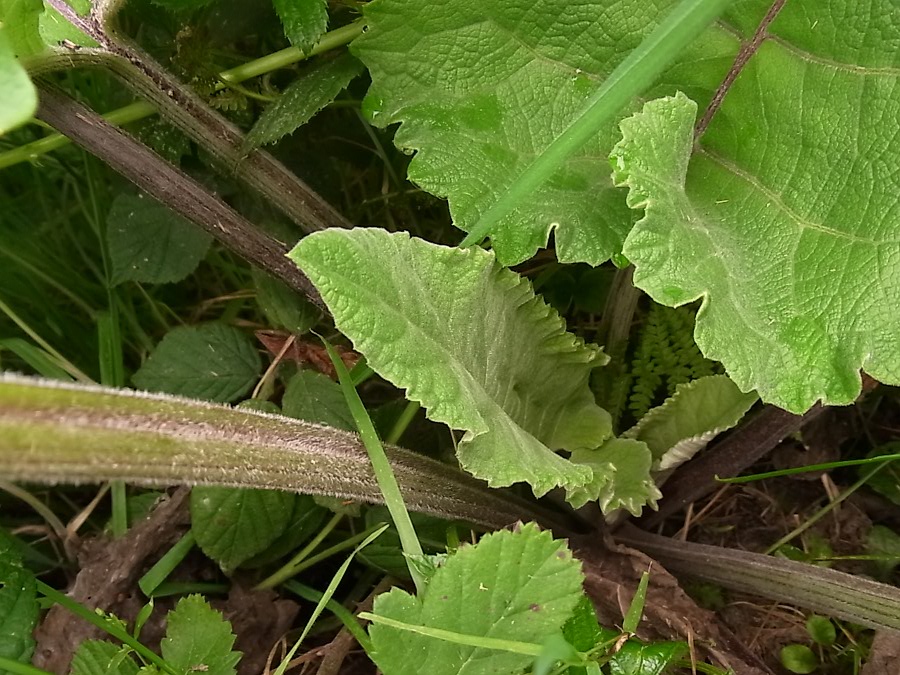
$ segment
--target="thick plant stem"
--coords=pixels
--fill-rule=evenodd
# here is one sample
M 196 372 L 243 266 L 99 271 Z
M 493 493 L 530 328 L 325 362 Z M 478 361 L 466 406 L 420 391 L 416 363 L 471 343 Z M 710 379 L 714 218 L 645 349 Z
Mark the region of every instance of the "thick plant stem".
M 170 122 L 200 145 L 223 167 L 267 199 L 307 232 L 333 227 L 349 227 L 350 223 L 294 174 L 268 153 L 260 150 L 245 152 L 243 135 L 235 126 L 211 108 L 195 93 L 172 76 L 149 55 L 99 22 L 96 16 L 80 17 L 62 0 L 47 0 L 68 21 L 94 39 L 99 45 L 74 58 L 78 62 L 102 66 L 118 76 L 126 85 L 145 98 Z M 108 24 L 112 17 L 104 17 Z
M 148 194 L 197 225 L 249 262 L 272 274 L 319 306 L 325 308 L 316 289 L 301 271 L 286 256 L 288 247 L 265 234 L 196 181 L 166 162 L 151 150 L 56 89 L 42 84 L 40 88 L 40 102 L 38 117 L 63 132 L 79 145 L 105 162 Z
M 172 397 L 93 387 L 84 387 L 6 375 L 0 377 L 0 473 L 5 479 L 47 483 L 93 483 L 117 479 L 140 485 L 198 484 L 285 490 L 379 504 L 383 500 L 367 454 L 356 435 L 287 418 Z M 502 491 L 488 489 L 485 484 L 449 466 L 396 447 L 386 447 L 386 451 L 407 505 L 413 510 L 493 528 L 505 527 L 523 519 L 533 519 L 548 526 L 565 527 L 563 519 Z
M 834 616 L 866 627 L 900 629 L 900 589 L 864 578 L 820 567 L 748 552 L 679 541 L 650 534 L 629 525 L 616 534 L 616 539 L 655 558 L 669 570 L 732 589 L 759 595 L 781 602 L 793 603 L 829 616 Z
M 461 243 L 463 247 L 477 244 L 490 234 L 493 227 L 509 214 L 555 172 L 557 168 L 582 147 L 630 101 L 648 88 L 679 53 L 717 18 L 729 4 L 731 0 L 683 0 L 651 34 L 619 64 L 570 123 L 513 182 L 499 200 L 484 213 Z
M 230 86 L 293 64 L 347 44 L 363 32 L 364 24 L 359 21 L 326 33 L 318 43 L 306 53 L 295 47 L 290 47 L 218 73 L 219 80 L 214 87 L 214 91 L 220 91 Z M 68 144 L 70 140 L 62 134 L 52 134 L 38 140 L 0 153 L 0 170 L 24 161 L 34 161 L 43 155 Z M 49 57 L 45 56 L 24 64 L 33 77 L 47 72 L 84 65 L 96 66 L 101 64 L 83 60 L 85 56 L 90 54 L 90 49 L 72 52 L 61 49 Z M 156 114 L 158 109 L 146 101 L 138 101 L 104 114 L 104 119 L 117 127 L 147 118 Z

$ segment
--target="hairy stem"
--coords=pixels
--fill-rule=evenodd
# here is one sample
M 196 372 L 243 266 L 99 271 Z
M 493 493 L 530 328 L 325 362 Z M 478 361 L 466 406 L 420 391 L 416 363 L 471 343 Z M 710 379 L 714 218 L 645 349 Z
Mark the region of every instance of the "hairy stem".
M 94 483 L 113 479 L 141 485 L 201 484 L 285 490 L 376 503 L 384 503 L 366 452 L 356 435 L 287 418 L 184 399 L 95 387 L 83 387 L 6 375 L 0 377 L 0 472 L 6 479 L 46 483 Z M 534 519 L 546 524 L 564 527 L 559 518 L 505 492 L 486 488 L 485 484 L 449 466 L 396 447 L 386 447 L 386 451 L 407 505 L 414 510 L 451 519 L 461 519 L 490 528 L 502 528 L 522 519 Z
M 62 0 L 47 0 L 68 21 L 99 43 L 99 48 L 84 50 L 78 48 L 72 58 L 74 63 L 101 66 L 111 71 L 137 93 L 145 98 L 171 123 L 209 152 L 223 167 L 267 199 L 307 232 L 333 227 L 349 227 L 350 223 L 294 174 L 268 153 L 260 150 L 245 152 L 243 135 L 235 126 L 203 102 L 199 96 L 172 76 L 148 54 L 109 28 L 114 17 L 104 16 L 107 24 L 102 26 L 96 16 L 80 17 Z
M 320 307 L 324 306 L 315 288 L 302 272 L 286 256 L 289 246 L 266 235 L 199 183 L 165 161 L 144 145 L 108 123 L 99 116 L 76 102 L 60 91 L 45 84 L 39 84 L 40 94 L 38 117 L 63 132 L 79 145 L 105 162 L 145 192 L 206 231 L 243 258 L 285 282 L 288 286 L 304 295 Z
M 825 568 L 772 557 L 767 555 L 679 541 L 650 534 L 633 527 L 625 527 L 615 536 L 618 541 L 639 550 L 656 559 L 669 570 L 732 589 L 798 605 L 811 610 L 873 628 L 900 629 L 900 589 L 864 578 Z

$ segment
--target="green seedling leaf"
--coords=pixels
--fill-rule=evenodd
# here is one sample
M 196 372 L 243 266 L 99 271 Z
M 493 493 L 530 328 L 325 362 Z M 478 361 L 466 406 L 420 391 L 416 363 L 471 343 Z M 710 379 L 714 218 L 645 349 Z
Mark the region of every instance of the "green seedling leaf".
M 674 662 L 686 655 L 689 650 L 687 644 L 680 642 L 662 642 L 645 644 L 637 640 L 628 640 L 614 656 L 609 660 L 609 669 L 610 675 L 661 675 L 669 671 Z
M 642 417 L 636 425 L 624 433 L 623 437 L 643 441 L 649 447 L 653 460 L 653 471 L 672 470 L 691 458 L 720 433 L 735 426 L 758 399 L 755 393 L 744 393 L 725 375 L 713 375 L 677 386 L 674 395 Z
M 868 554 L 882 557 L 881 559 L 872 561 L 878 576 L 884 580 L 888 579 L 894 570 L 900 563 L 900 536 L 888 527 L 880 525 L 876 525 L 871 528 L 866 541 L 866 550 Z
M 649 449 L 645 443 L 633 439 L 613 438 L 597 449 L 578 449 L 571 454 L 571 461 L 591 468 L 593 477 L 590 483 L 570 490 L 567 499 L 576 509 L 591 501 L 597 501 L 605 514 L 623 508 L 638 517 L 644 505 L 649 504 L 654 508 L 662 495 L 649 475 L 652 461 Z
M 337 95 L 357 76 L 363 71 L 363 65 L 347 52 L 304 71 L 297 80 L 288 87 L 275 102 L 264 111 L 246 137 L 246 149 L 255 149 L 262 145 L 274 143 L 306 123 L 323 108 L 334 100 Z
M 818 644 L 824 646 L 829 646 L 835 643 L 836 637 L 836 629 L 834 624 L 828 617 L 817 615 L 811 615 L 807 620 L 806 625 L 807 631 L 812 639 Z
M 852 5 L 841 0 L 788 2 L 768 31 L 774 39 L 766 41 L 735 82 L 698 146 L 693 135 L 697 106 L 683 95 L 652 101 L 639 114 L 622 122 L 622 140 L 612 152 L 616 183 L 629 187 L 629 204 L 645 214 L 627 238 L 623 252 L 635 266 L 634 283 L 663 305 L 676 306 L 703 298 L 694 335 L 706 357 L 719 360 L 742 391 L 757 390 L 763 400 L 800 414 L 819 400 L 827 404 L 849 404 L 860 394 L 860 368 L 883 383 L 900 384 L 900 257 L 894 255 L 900 235 L 895 198 L 900 174 L 893 159 L 900 156 L 900 138 L 885 139 L 878 130 L 900 117 L 896 96 L 897 72 L 879 67 L 895 57 L 895 47 L 882 30 L 863 26 L 874 16 L 860 17 L 858 29 L 867 36 L 864 50 L 853 41 L 844 23 L 834 24 Z M 872 160 L 872 150 L 891 161 Z M 745 26 L 753 17 L 741 16 Z
M 25 664 L 29 664 L 35 644 L 32 633 L 37 624 L 39 613 L 35 578 L 32 573 L 23 566 L 20 558 L 11 546 L 3 545 L 0 549 L 0 656 Z
M 162 392 L 218 402 L 232 402 L 249 392 L 260 374 L 261 360 L 248 337 L 239 330 L 220 323 L 210 323 L 205 325 L 175 328 L 166 335 L 132 379 L 136 387 L 149 391 Z
M 531 669 L 531 675 L 550 675 L 558 663 L 567 663 L 578 662 L 583 660 L 573 646 L 566 641 L 562 634 L 558 633 L 552 635 L 543 642 L 541 652 L 535 659 Z
M 815 672 L 819 665 L 818 660 L 810 648 L 804 645 L 794 644 L 783 648 L 780 653 L 780 659 L 783 666 L 792 673 L 803 675 Z
M 231 624 L 223 618 L 221 613 L 212 609 L 200 595 L 192 595 L 179 600 L 175 609 L 168 613 L 166 636 L 162 641 L 160 646 L 163 659 L 178 671 L 184 673 L 196 673 L 201 672 L 205 675 L 236 675 L 235 667 L 241 656 L 240 652 L 232 651 L 235 638 L 231 630 Z
M 226 573 L 233 571 L 243 562 L 264 551 L 282 535 L 291 523 L 297 496 L 289 492 L 197 486 L 192 490 L 190 502 L 191 514 L 191 527 L 198 545 L 205 554 L 217 562 Z
M 17 59 L 11 40 L 8 36 L 5 28 L 0 28 L 0 136 L 25 123 L 33 116 L 37 108 L 37 92 L 27 73 Z
M 355 431 L 356 427 L 345 397 L 340 389 L 340 385 L 321 373 L 309 370 L 300 370 L 289 381 L 282 400 L 283 414 L 294 418 L 350 431 Z
M 80 644 L 72 659 L 71 670 L 71 675 L 136 675 L 140 669 L 138 665 L 132 657 L 130 648 L 121 646 L 104 640 L 86 640 Z
M 533 524 L 525 524 L 518 532 L 502 531 L 487 535 L 476 545 L 462 547 L 437 569 L 421 596 L 415 597 L 398 588 L 377 598 L 373 612 L 376 616 L 427 628 L 518 643 L 534 643 L 540 653 L 539 644 L 561 629 L 582 596 L 580 565 L 562 541 L 554 540 L 550 532 L 542 532 Z M 459 644 L 376 623 L 368 628 L 374 647 L 373 659 L 385 675 L 403 675 L 426 672 L 435 675 L 477 675 L 483 673 L 518 673 L 531 664 L 534 656 Z
M 284 28 L 285 34 L 293 45 L 303 50 L 307 50 L 313 46 L 326 30 L 328 21 L 327 0 L 273 0 L 273 4 Z
M 380 0 L 364 6 L 368 32 L 353 43 L 353 51 L 369 68 L 373 84 L 363 104 L 375 125 L 401 124 L 394 141 L 399 148 L 417 152 L 409 168 L 409 178 L 436 196 L 448 197 L 454 225 L 468 232 L 567 126 L 618 64 L 651 33 L 678 2 L 607 0 L 568 2 L 511 3 L 504 0 L 459 0 L 424 4 L 416 0 Z M 512 265 L 531 257 L 553 231 L 557 255 L 562 262 L 584 261 L 596 265 L 618 253 L 633 220 L 610 181 L 605 157 L 617 138 L 612 120 L 491 230 L 491 244 L 502 264 Z M 737 48 L 712 39 L 697 48 L 682 76 L 710 91 L 716 87 Z
M 466 432 L 457 449 L 464 469 L 498 487 L 525 480 L 539 496 L 556 486 L 579 487 L 593 480 L 592 469 L 568 461 L 553 451 L 598 447 L 611 433 L 610 415 L 596 405 L 587 383 L 590 371 L 606 359 L 599 349 L 566 332 L 563 320 L 534 294 L 527 280 L 498 265 L 492 253 L 482 250 L 449 248 L 376 229 L 320 231 L 304 238 L 289 255 L 314 282 L 334 317 L 336 325 L 378 374 L 407 391 L 407 399 L 423 403 L 429 418 Z
M 301 335 L 309 331 L 318 321 L 321 315 L 320 310 L 290 289 L 282 282 L 276 279 L 269 274 L 253 267 L 252 274 L 257 294 L 257 302 L 260 308 L 274 327 L 284 329 L 296 335 Z
M 8 46 L 16 56 L 21 58 L 42 52 L 45 47 L 38 32 L 39 18 L 44 9 L 43 0 L 0 0 L 0 24 Z
M 193 272 L 206 254 L 212 239 L 210 235 L 150 197 L 139 195 L 121 194 L 114 200 L 107 219 L 107 240 L 111 265 L 111 283 L 115 285 L 128 281 L 151 283 L 168 283 L 180 281 Z

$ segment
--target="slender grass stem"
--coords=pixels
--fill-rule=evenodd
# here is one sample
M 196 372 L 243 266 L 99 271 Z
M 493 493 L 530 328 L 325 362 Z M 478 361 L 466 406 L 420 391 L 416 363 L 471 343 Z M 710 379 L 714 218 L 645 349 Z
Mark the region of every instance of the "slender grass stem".
M 284 565 L 275 572 L 255 586 L 255 590 L 260 590 L 272 588 L 298 573 L 295 571 L 324 540 L 339 523 L 344 518 L 343 514 L 335 514 L 306 546 L 296 554 Z
M 510 185 L 502 196 L 481 217 L 460 245 L 466 247 L 480 243 L 502 219 L 509 215 L 549 178 L 570 157 L 581 148 L 629 102 L 649 87 L 678 54 L 717 18 L 729 4 L 731 0 L 683 0 L 654 31 L 643 40 L 614 70 L 569 124 Z

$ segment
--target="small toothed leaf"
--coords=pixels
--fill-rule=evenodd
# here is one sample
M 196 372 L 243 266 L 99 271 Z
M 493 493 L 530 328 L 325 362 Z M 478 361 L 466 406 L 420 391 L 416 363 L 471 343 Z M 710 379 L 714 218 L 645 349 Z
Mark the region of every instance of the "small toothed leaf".
M 639 516 L 643 506 L 648 504 L 655 508 L 657 502 L 662 496 L 649 474 L 652 462 L 650 450 L 645 443 L 631 439 L 613 438 L 597 449 L 579 449 L 572 453 L 571 461 L 591 467 L 594 477 L 590 483 L 570 490 L 567 499 L 576 509 L 591 501 L 597 501 L 605 514 L 619 509 L 625 509 L 635 516 Z
M 232 632 L 230 623 L 224 619 L 220 612 L 212 609 L 200 595 L 193 595 L 180 599 L 174 610 L 168 612 L 166 635 L 159 646 L 164 660 L 180 673 L 196 673 L 201 672 L 205 675 L 236 675 L 235 667 L 240 660 L 241 654 L 232 650 L 235 638 Z

